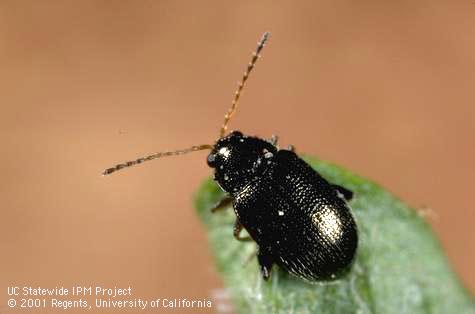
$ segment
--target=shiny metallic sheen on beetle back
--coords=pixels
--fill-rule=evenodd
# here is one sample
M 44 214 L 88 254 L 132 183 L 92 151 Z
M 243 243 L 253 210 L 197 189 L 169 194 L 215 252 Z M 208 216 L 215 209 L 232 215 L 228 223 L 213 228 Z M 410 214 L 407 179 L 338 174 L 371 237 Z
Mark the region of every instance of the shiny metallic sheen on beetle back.
M 356 225 L 346 201 L 353 196 L 351 192 L 342 187 L 330 184 L 291 150 L 279 149 L 268 141 L 255 137 L 249 137 L 235 131 L 218 140 L 208 157 L 208 165 L 215 169 L 215 181 L 231 196 L 238 223 L 246 229 L 251 237 L 258 244 L 258 260 L 263 276 L 266 280 L 274 263 L 296 276 L 310 281 L 335 279 L 351 265 L 355 255 L 358 241 Z

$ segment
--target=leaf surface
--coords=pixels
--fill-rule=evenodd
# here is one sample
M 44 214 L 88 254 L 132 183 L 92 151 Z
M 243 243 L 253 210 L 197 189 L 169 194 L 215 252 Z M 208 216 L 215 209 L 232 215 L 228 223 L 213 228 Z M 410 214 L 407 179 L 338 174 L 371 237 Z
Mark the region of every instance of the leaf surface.
M 252 242 L 239 242 L 233 238 L 232 231 L 235 215 L 232 208 L 213 214 L 209 210 L 224 194 L 211 179 L 205 181 L 196 195 L 195 202 L 198 213 L 208 231 L 208 237 L 216 262 L 218 270 L 222 276 L 238 313 L 412 313 L 471 314 L 475 312 L 473 299 L 449 266 L 446 258 L 430 227 L 416 211 L 373 182 L 358 176 L 340 167 L 312 158 L 304 158 L 308 163 L 330 182 L 341 185 L 353 191 L 355 195 L 350 204 L 359 230 L 359 245 L 355 262 L 350 272 L 337 281 L 312 284 L 303 281 L 285 272 L 274 265 L 269 282 L 262 280 L 254 253 L 257 246 Z

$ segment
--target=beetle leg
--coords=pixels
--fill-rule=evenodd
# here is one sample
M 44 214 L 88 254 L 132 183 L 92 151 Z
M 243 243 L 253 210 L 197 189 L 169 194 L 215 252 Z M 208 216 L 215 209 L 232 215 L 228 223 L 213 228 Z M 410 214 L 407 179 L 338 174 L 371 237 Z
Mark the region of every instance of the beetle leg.
M 278 136 L 273 134 L 269 140 L 268 138 L 268 142 L 275 146 L 277 145 L 278 140 Z
M 268 280 L 270 276 L 271 270 L 273 263 L 271 256 L 264 253 L 259 249 L 257 256 L 258 262 L 260 266 L 260 270 L 263 278 L 264 280 Z
M 332 186 L 334 187 L 338 195 L 338 196 L 343 197 L 346 201 L 350 201 L 353 197 L 353 192 L 350 190 L 338 185 L 333 184 Z
M 211 209 L 211 212 L 214 213 L 220 210 L 222 210 L 226 208 L 232 203 L 233 199 L 232 197 L 228 195 L 219 200 Z
M 252 241 L 252 238 L 248 236 L 249 237 L 242 237 L 241 238 L 240 233 L 243 229 L 243 226 L 239 221 L 237 218 L 234 224 L 233 231 L 233 233 L 234 237 L 239 241 Z

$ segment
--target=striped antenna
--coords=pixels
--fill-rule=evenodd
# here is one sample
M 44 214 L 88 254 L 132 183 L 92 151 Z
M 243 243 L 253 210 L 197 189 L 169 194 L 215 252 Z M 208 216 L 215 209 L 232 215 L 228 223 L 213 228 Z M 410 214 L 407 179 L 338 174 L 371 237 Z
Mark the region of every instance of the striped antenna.
M 211 145 L 205 144 L 203 145 L 193 146 L 189 148 L 180 150 L 160 152 L 144 157 L 139 158 L 135 160 L 125 162 L 114 166 L 103 171 L 102 175 L 108 175 L 119 170 L 133 166 L 144 162 L 163 157 L 168 156 L 180 155 L 185 154 L 192 152 L 197 151 L 208 149 L 212 149 L 214 147 Z
M 230 119 L 236 110 L 239 98 L 245 84 L 260 55 L 259 55 L 269 37 L 270 33 L 266 31 L 259 42 L 256 50 L 253 54 L 253 56 L 245 71 L 241 81 L 239 84 L 230 108 L 225 116 L 224 123 L 220 132 L 220 138 L 224 136 L 227 130 L 227 127 Z M 108 175 L 115 172 L 144 162 L 163 157 L 186 154 L 191 152 L 209 149 L 213 149 L 214 145 L 204 144 L 202 145 L 192 146 L 189 148 L 172 151 L 159 152 L 151 155 L 122 163 L 116 165 L 103 171 L 102 175 Z
M 259 57 L 259 55 L 270 35 L 270 32 L 265 32 L 259 42 L 256 50 L 253 54 L 253 56 L 247 67 L 246 71 L 245 71 L 241 81 L 240 81 L 230 108 L 226 114 L 224 118 L 224 122 L 222 127 L 220 131 L 220 138 L 224 137 L 225 133 L 226 133 L 229 121 L 236 110 L 239 99 L 244 86 L 251 72 L 255 65 L 255 64 Z

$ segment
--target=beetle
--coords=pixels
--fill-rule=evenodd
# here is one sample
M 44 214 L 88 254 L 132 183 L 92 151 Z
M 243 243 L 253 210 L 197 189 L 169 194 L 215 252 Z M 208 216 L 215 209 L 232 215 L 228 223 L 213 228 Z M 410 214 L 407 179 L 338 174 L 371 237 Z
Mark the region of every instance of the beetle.
M 203 144 L 180 150 L 161 152 L 120 164 L 105 170 L 102 174 L 107 175 L 121 169 L 164 156 L 178 155 L 201 150 L 210 150 L 207 160 L 208 166 L 214 169 L 214 179 L 225 192 L 227 196 L 217 203 L 212 212 L 232 206 L 236 215 L 233 231 L 235 239 L 242 241 L 254 241 L 257 245 L 257 258 L 262 276 L 266 281 L 270 276 L 272 265 L 276 264 L 290 273 L 310 282 L 336 279 L 351 267 L 357 250 L 358 238 L 357 227 L 348 204 L 353 195 L 352 191 L 340 186 L 330 183 L 296 154 L 292 146 L 281 150 L 277 145 L 277 136 L 267 139 L 245 135 L 239 131 L 226 132 L 230 119 L 236 110 L 238 101 L 244 86 L 269 36 L 266 31 L 260 40 L 235 94 L 231 107 L 225 116 L 219 137 L 213 145 Z M 245 228 L 249 237 L 242 237 L 240 232 Z

